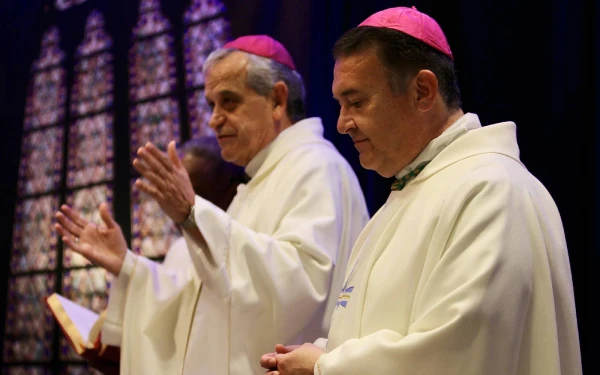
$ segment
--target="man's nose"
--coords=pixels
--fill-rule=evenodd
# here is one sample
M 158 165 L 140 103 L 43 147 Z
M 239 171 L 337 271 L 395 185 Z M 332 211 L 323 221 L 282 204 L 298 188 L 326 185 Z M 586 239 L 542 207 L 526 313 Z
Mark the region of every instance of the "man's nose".
M 340 112 L 337 123 L 337 129 L 340 134 L 347 134 L 349 130 L 356 127 L 356 126 L 352 118 L 346 114 L 344 109 L 341 109 Z

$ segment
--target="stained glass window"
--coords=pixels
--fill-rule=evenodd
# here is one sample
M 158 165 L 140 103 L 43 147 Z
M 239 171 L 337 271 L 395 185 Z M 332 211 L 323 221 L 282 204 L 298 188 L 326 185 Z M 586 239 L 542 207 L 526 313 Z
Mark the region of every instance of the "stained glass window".
M 96 267 L 95 268 L 71 270 L 64 273 L 63 280 L 62 293 L 65 297 L 98 313 L 105 309 L 107 304 L 108 294 L 110 275 L 105 269 Z
M 103 17 L 98 11 L 93 11 L 87 19 L 83 41 L 79 46 L 76 54 L 79 59 L 75 67 L 75 81 L 72 92 L 71 101 L 71 111 L 75 116 L 79 116 L 103 110 L 112 106 L 113 100 L 113 78 L 112 55 L 105 50 L 112 46 L 112 39 L 105 33 Z
M 47 129 L 33 132 L 24 135 L 22 145 L 22 155 L 20 164 L 18 188 L 20 195 L 23 196 L 56 190 L 59 186 L 60 180 L 60 172 L 62 168 L 63 138 L 64 130 L 61 128 L 52 127 Z
M 159 0 L 142 0 L 140 4 L 140 14 L 137 25 L 134 29 L 133 34 L 134 38 L 146 37 L 151 35 L 155 36 L 135 41 L 130 51 L 130 62 L 131 66 L 130 77 L 130 96 L 132 100 L 136 101 L 170 93 L 176 89 L 176 79 L 175 60 L 173 52 L 173 36 L 166 32 L 171 28 L 169 21 L 161 14 Z
M 89 188 L 82 189 L 69 193 L 67 200 L 67 204 L 71 206 L 83 219 L 99 224 L 103 223 L 99 215 L 98 207 L 101 203 L 106 202 L 110 209 L 112 205 L 113 190 L 111 185 L 100 185 Z M 82 256 L 66 247 L 63 256 L 63 265 L 66 267 L 72 267 L 86 265 L 90 263 Z
M 62 11 L 67 9 L 75 5 L 78 5 L 83 3 L 88 0 L 56 0 L 55 5 L 56 8 Z
M 184 23 L 187 24 L 194 23 L 204 19 L 216 16 L 225 12 L 225 6 L 221 0 L 192 0 L 189 8 L 185 11 L 184 16 Z
M 76 78 L 72 93 L 71 106 L 71 111 L 74 115 L 79 116 L 103 110 L 112 106 L 113 102 L 113 96 L 112 92 L 113 86 L 113 79 L 112 56 L 108 53 L 100 53 L 100 54 L 80 60 L 75 69 Z
M 159 0 L 141 0 L 140 5 L 140 15 L 136 26 L 133 31 L 135 37 L 143 37 L 163 32 L 171 28 L 171 26 L 167 18 L 162 15 L 160 8 L 160 4 Z
M 112 114 L 105 113 L 94 116 L 83 118 L 77 121 L 71 126 L 69 134 L 69 153 L 67 183 L 68 187 L 74 187 L 102 181 L 111 180 L 113 177 L 113 133 L 112 128 L 113 118 Z
M 130 185 L 136 177 L 134 170 L 116 180 L 115 157 L 122 155 L 121 145 L 129 148 L 130 155 L 149 140 L 164 150 L 171 140 L 179 141 L 211 132 L 207 125 L 211 113 L 203 94 L 202 66 L 210 52 L 221 46 L 230 38 L 222 0 L 186 0 L 189 5 L 177 23 L 162 14 L 160 0 L 139 0 L 138 20 L 126 19 L 127 24 L 135 24 L 129 36 L 119 35 L 121 39 L 131 37 L 131 45 L 126 56 L 113 55 L 113 36 L 108 35 L 102 14 L 94 10 L 88 14 L 83 31 L 62 41 L 57 27 L 51 27 L 42 35 L 39 57 L 32 63 L 24 114 L 22 148 L 12 246 L 10 250 L 10 270 L 3 352 L 2 374 L 27 374 L 100 375 L 98 371 L 91 369 L 71 348 L 65 336 L 59 331 L 43 298 L 57 292 L 98 312 L 105 308 L 112 276 L 102 269 L 94 266 L 64 245 L 54 229 L 54 215 L 63 201 L 71 206 L 87 220 L 100 224 L 99 203 L 108 202 L 112 211 L 113 191 L 122 191 L 126 184 L 131 190 L 130 201 L 119 195 L 120 203 L 130 207 L 129 217 L 118 217 L 117 221 L 130 219 L 132 226 L 132 251 L 159 260 L 181 233 L 155 201 Z M 129 125 L 115 109 L 115 82 L 130 89 L 125 95 L 129 102 Z M 121 57 L 129 61 L 129 87 L 123 82 L 117 82 L 116 63 L 122 64 Z M 54 0 L 55 9 L 66 10 L 87 0 Z M 116 129 L 128 125 L 131 132 L 129 139 L 115 142 Z M 188 105 L 189 123 L 180 124 L 180 105 Z M 72 11 L 69 21 L 78 24 L 83 13 Z M 182 56 L 184 71 L 177 75 L 176 56 Z M 181 45 L 174 45 L 174 31 L 183 37 Z M 67 99 L 67 76 L 72 85 Z M 68 59 L 62 49 L 75 52 Z M 42 12 L 43 18 L 57 12 Z M 130 164 L 131 160 L 118 161 Z
M 212 115 L 212 111 L 207 102 L 203 90 L 197 90 L 189 94 L 188 100 L 189 116 L 190 130 L 192 138 L 213 133 L 212 129 L 207 126 Z
M 33 66 L 34 70 L 41 70 L 53 66 L 59 65 L 63 60 L 65 56 L 64 52 L 61 51 L 59 47 L 60 35 L 57 27 L 52 27 L 43 35 L 39 60 L 34 61 Z
M 108 49 L 112 46 L 112 40 L 108 34 L 104 30 L 104 19 L 101 13 L 94 9 L 87 18 L 84 34 L 84 39 L 82 44 L 78 48 L 76 53 L 78 57 L 85 56 Z
M 130 96 L 132 100 L 136 101 L 170 93 L 175 90 L 176 82 L 175 59 L 172 50 L 173 37 L 168 34 L 162 34 L 157 36 L 135 42 L 131 50 L 130 59 L 132 63 Z
M 56 253 L 57 235 L 53 227 L 54 215 L 58 208 L 58 197 L 53 195 L 32 199 L 25 200 L 17 204 L 13 237 L 13 248 L 11 260 L 11 273 L 15 273 L 39 270 L 54 269 L 56 264 Z
M 74 115 L 84 115 L 91 112 L 96 112 L 112 106 L 113 100 L 112 90 L 113 86 L 112 56 L 108 53 L 101 53 L 91 57 L 85 58 L 80 61 L 75 68 L 76 74 L 75 84 L 73 88 L 72 97 L 71 110 Z
M 132 250 L 137 253 L 149 257 L 157 257 L 165 255 L 170 245 L 181 235 L 172 221 L 162 210 L 156 201 L 146 194 L 141 192 L 133 186 L 135 179 L 132 182 Z
M 209 54 L 224 45 L 229 39 L 229 23 L 223 16 L 225 9 L 222 1 L 216 0 L 192 0 L 191 4 L 185 12 L 183 21 L 186 26 L 184 34 L 184 57 L 186 72 L 186 87 L 195 90 L 188 93 L 187 99 L 190 136 L 195 137 L 211 133 L 213 132 L 208 126 L 212 111 L 206 101 L 203 90 L 204 80 L 202 68 Z
M 136 153 L 138 148 L 150 141 L 154 143 L 158 148 L 165 150 L 168 143 L 172 140 L 180 141 L 178 104 L 174 99 L 168 98 L 155 101 L 139 104 L 132 109 L 130 114 L 132 134 L 131 135 L 131 146 L 132 156 Z
M 229 34 L 228 29 L 229 25 L 227 21 L 221 17 L 207 22 L 190 26 L 186 31 L 184 36 L 186 77 L 186 86 L 190 88 L 199 86 L 204 84 L 204 80 L 202 72 L 202 68 L 209 54 L 216 49 L 221 47 L 227 42 Z
M 5 330 L 3 358 L 5 362 L 38 361 L 50 361 L 52 354 L 51 348 L 53 321 L 50 311 L 45 304 L 45 297 L 49 296 L 54 290 L 55 278 L 53 274 L 37 274 L 39 275 L 14 277 L 9 279 L 8 305 Z
M 26 105 L 24 127 L 26 130 L 57 123 L 64 120 L 65 109 L 64 106 L 66 97 L 65 78 L 65 69 L 60 65 L 64 59 L 64 54 L 59 48 L 59 33 L 57 28 L 52 28 L 42 37 L 42 43 L 40 57 L 33 65 L 34 71 L 29 88 L 29 92 Z
M 179 104 L 173 97 L 161 97 L 174 92 L 176 88 L 175 59 L 173 52 L 173 38 L 171 34 L 171 24 L 161 13 L 159 0 L 141 0 L 139 18 L 133 33 L 134 40 L 130 53 L 130 99 L 135 102 L 144 100 L 144 102 L 132 105 L 130 112 L 131 134 L 131 153 L 134 158 L 138 148 L 150 141 L 164 151 L 171 140 L 180 141 Z M 174 238 L 178 236 L 177 230 L 170 219 L 163 212 L 155 201 L 137 190 L 132 184 L 131 218 L 132 222 L 132 251 L 152 258 L 163 256 Z

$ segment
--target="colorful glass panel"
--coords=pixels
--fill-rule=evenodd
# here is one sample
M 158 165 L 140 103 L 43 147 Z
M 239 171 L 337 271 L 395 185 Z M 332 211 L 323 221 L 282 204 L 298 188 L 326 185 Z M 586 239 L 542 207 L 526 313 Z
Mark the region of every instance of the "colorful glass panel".
M 92 117 L 87 117 L 76 121 L 70 128 L 69 141 L 69 151 L 67 183 L 67 187 L 74 187 L 102 181 L 113 179 L 113 133 L 112 128 L 113 118 L 112 114 L 103 113 Z
M 221 14 L 225 12 L 225 7 L 222 1 L 218 0 L 192 0 L 191 4 L 185 12 L 184 15 L 184 23 L 188 24 L 200 21 L 200 20 L 215 16 Z
M 40 70 L 52 66 L 60 64 L 64 59 L 65 55 L 63 51 L 61 51 L 59 47 L 60 37 L 59 31 L 57 27 L 52 27 L 43 35 L 41 44 L 40 57 L 33 63 L 32 68 L 36 70 Z
M 162 32 L 168 30 L 171 26 L 167 18 L 161 13 L 159 0 L 141 0 L 140 7 L 140 15 L 136 26 L 133 31 L 134 37 L 142 37 Z
M 208 126 L 212 113 L 212 111 L 208 104 L 204 95 L 204 91 L 198 90 L 190 94 L 188 99 L 189 119 L 191 134 L 191 138 L 209 134 L 214 134 L 213 130 Z
M 67 200 L 67 204 L 73 208 L 84 220 L 99 224 L 103 224 L 97 207 L 105 201 L 109 206 L 109 210 L 112 206 L 113 191 L 111 185 L 100 185 L 89 188 L 82 189 L 69 193 Z M 83 257 L 66 246 L 63 255 L 63 266 L 70 267 L 87 265 L 90 263 Z
M 165 150 L 169 142 L 173 140 L 179 143 L 180 137 L 178 102 L 171 98 L 166 98 L 155 101 L 139 104 L 132 109 L 130 114 L 132 134 L 131 135 L 131 152 L 134 157 L 139 147 L 150 141 L 156 145 L 160 149 Z
M 58 123 L 64 119 L 66 91 L 65 84 L 65 71 L 61 66 L 34 73 L 30 86 L 26 106 L 24 128 L 27 130 Z
M 96 10 L 91 12 L 86 21 L 83 43 L 77 48 L 77 56 L 83 56 L 87 55 L 110 48 L 112 45 L 112 40 L 104 30 L 104 20 L 102 14 Z
M 55 278 L 53 274 L 39 274 L 39 275 L 15 277 L 9 278 L 9 286 L 3 356 L 5 362 L 30 361 L 49 361 L 52 357 L 51 345 L 52 341 L 53 320 L 50 310 L 46 305 L 45 298 L 54 292 Z
M 139 191 L 134 185 L 135 179 L 132 182 L 132 250 L 137 253 L 149 257 L 157 257 L 164 256 L 170 246 L 181 234 L 170 218 L 166 215 L 155 200 L 146 194 Z
M 173 40 L 172 36 L 167 34 L 163 34 L 151 38 L 145 39 L 135 42 L 130 52 L 131 71 L 130 72 L 130 97 L 132 101 L 137 101 L 161 95 L 167 94 L 175 90 L 176 86 L 176 80 L 175 59 L 172 46 Z
M 71 300 L 98 313 L 105 309 L 107 304 L 109 287 L 112 277 L 105 269 L 97 267 L 98 268 L 88 268 L 71 270 L 65 271 L 63 276 L 62 295 Z
M 90 57 L 81 59 L 77 64 L 75 68 L 75 82 L 73 86 L 71 102 L 71 113 L 76 116 L 80 116 L 103 110 L 112 106 L 113 102 L 113 75 L 112 56 L 108 53 L 103 53 Z
M 186 31 L 184 36 L 186 77 L 186 87 L 196 87 L 204 84 L 204 78 L 202 72 L 202 68 L 209 54 L 216 49 L 222 47 L 227 41 L 229 37 L 229 24 L 224 18 L 218 18 L 205 23 L 190 26 Z
M 24 200 L 17 205 L 15 218 L 15 222 L 13 236 L 13 248 L 11 260 L 11 273 L 17 273 L 37 270 L 54 269 L 56 261 L 56 254 L 57 234 L 53 226 L 55 212 L 58 210 L 58 197 L 53 195 L 32 199 Z
M 75 5 L 78 5 L 83 3 L 87 1 L 88 0 L 56 0 L 55 5 L 56 8 L 62 11 L 63 11 Z
M 63 138 L 64 132 L 62 128 L 54 127 L 26 134 L 23 138 L 19 174 L 18 189 L 21 196 L 36 194 L 51 191 L 58 189 L 60 181 L 60 173 L 62 168 Z

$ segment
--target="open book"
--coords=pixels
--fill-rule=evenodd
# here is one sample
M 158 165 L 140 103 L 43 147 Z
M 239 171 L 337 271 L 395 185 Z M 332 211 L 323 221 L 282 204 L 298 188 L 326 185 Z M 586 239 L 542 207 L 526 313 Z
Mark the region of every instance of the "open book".
M 79 355 L 91 362 L 91 364 L 102 362 L 111 362 L 118 367 L 120 356 L 120 348 L 118 347 L 102 344 L 100 338 L 101 329 L 105 318 L 106 310 L 99 314 L 56 293 L 52 293 L 46 300 L 48 306 L 74 350 Z

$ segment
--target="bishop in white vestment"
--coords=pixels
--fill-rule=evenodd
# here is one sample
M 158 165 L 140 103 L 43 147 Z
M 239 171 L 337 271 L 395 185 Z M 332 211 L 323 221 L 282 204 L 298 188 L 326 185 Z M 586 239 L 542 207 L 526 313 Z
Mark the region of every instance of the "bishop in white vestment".
M 353 249 L 326 343 L 306 344 L 299 347 L 275 346 L 276 351 L 262 355 L 261 363 L 269 375 L 361 375 L 365 374 L 456 375 L 581 375 L 581 365 L 573 289 L 567 247 L 559 212 L 550 194 L 520 161 L 514 122 L 506 122 L 482 127 L 477 115 L 463 112 L 452 52 L 438 23 L 414 8 L 398 7 L 376 13 L 338 39 L 334 48 L 335 65 L 332 91 L 341 106 L 337 129 L 352 138 L 360 156 L 361 165 L 386 177 L 396 176 L 388 200 L 365 227 Z
M 128 252 L 118 278 L 111 289 L 107 317 L 102 334 L 105 342 L 122 346 L 122 374 L 261 374 L 260 355 L 280 341 L 301 343 L 315 339 L 327 333 L 338 290 L 329 286 L 341 284 L 351 248 L 368 219 L 364 198 L 353 170 L 332 144 L 323 138 L 323 127 L 319 118 L 291 119 L 285 108 L 285 96 L 304 92 L 285 80 L 301 79 L 296 72 L 285 70 L 294 66 L 281 45 L 271 57 L 273 39 L 261 36 L 240 38 L 209 57 L 206 96 L 214 108 L 211 124 L 218 136 L 224 158 L 245 166 L 251 181 L 239 186 L 237 194 L 226 212 L 198 196 L 192 195 L 185 214 L 175 218 L 177 198 L 188 193 L 155 193 L 178 176 L 178 160 L 161 155 L 151 144 L 137 154 L 142 161 L 133 163 L 152 185 L 139 182 L 136 186 L 154 194 L 161 205 L 184 229 L 191 262 L 184 268 L 159 268 Z M 248 85 L 243 77 L 251 75 L 253 64 L 274 64 L 268 60 L 276 61 L 275 74 L 283 74 L 282 81 L 276 81 L 271 94 L 262 95 Z M 141 341 L 156 348 L 151 353 L 165 353 L 151 358 L 139 350 Z M 274 139 L 263 146 L 256 147 L 263 138 L 274 135 Z M 169 150 L 169 157 L 175 153 L 173 143 Z M 183 184 L 175 183 L 172 189 L 178 189 Z M 197 231 L 200 239 L 189 232 Z

